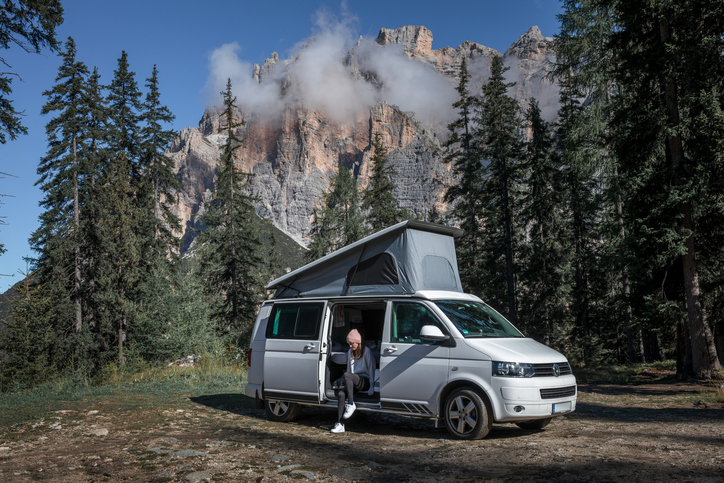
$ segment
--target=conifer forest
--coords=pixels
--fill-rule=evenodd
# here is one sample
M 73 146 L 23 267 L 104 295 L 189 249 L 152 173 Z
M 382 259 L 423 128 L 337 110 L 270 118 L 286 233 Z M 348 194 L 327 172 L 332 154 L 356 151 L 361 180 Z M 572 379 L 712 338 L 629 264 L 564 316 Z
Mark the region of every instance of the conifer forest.
M 724 0 L 561 0 L 560 28 L 550 45 L 556 56 L 547 80 L 560 85 L 559 109 L 554 122 L 545 121 L 534 98 L 523 106 L 511 96 L 502 58 L 494 57 L 482 89 L 472 89 L 465 59 L 460 67 L 454 113 L 439 158 L 455 175 L 440 201 L 451 209 L 430 212 L 424 221 L 460 226 L 466 233 L 455 241 L 463 289 L 482 298 L 527 335 L 562 352 L 576 367 L 674 360 L 681 379 L 719 379 L 724 343 Z M 219 135 L 223 136 L 212 195 L 198 213 L 195 242 L 181 254 L 181 226 L 173 210 L 179 184 L 168 149 L 178 134 L 168 127 L 175 116 L 165 105 L 157 67 L 138 77 L 122 51 L 112 78 L 104 79 L 78 56 L 74 38 L 58 39 L 54 30 L 64 19 L 60 0 L 1 1 L 0 6 L 0 51 L 21 46 L 29 52 L 49 49 L 63 60 L 53 82 L 43 94 L 47 148 L 37 167 L 37 185 L 43 191 L 42 215 L 29 241 L 37 256 L 31 262 L 32 276 L 18 286 L 16 299 L 0 330 L 0 392 L 32 387 L 64 374 L 99 380 L 107 370 L 137 363 L 159 364 L 207 350 L 243 364 L 258 306 L 269 295 L 264 287 L 288 266 L 268 222 L 258 217 L 246 184 L 251 174 L 239 169 L 242 117 L 230 79 L 222 95 Z M 397 204 L 388 149 L 378 136 L 370 136 L 371 171 L 367 187 L 359 189 L 355 174 L 343 166 L 333 175 L 312 216 L 307 261 L 315 260 L 370 234 L 415 216 Z M 12 103 L 12 75 L 0 72 L 0 144 L 11 143 L 24 133 L 23 118 Z

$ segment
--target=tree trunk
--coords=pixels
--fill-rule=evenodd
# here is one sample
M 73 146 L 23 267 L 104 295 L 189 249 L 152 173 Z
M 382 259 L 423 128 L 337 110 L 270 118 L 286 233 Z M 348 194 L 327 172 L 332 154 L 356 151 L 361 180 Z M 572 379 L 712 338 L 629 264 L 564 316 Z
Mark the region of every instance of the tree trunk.
M 690 340 L 693 369 L 693 376 L 699 379 L 710 379 L 714 369 L 720 367 L 715 352 L 712 356 L 707 338 L 706 318 L 701 303 L 701 297 L 698 276 L 698 269 L 695 256 L 694 229 L 690 202 L 685 202 L 679 207 L 683 218 L 681 222 L 681 229 L 689 234 L 685 242 L 686 252 L 682 255 L 685 295 L 687 310 L 687 322 Z M 679 171 L 685 160 L 682 140 L 679 134 L 667 134 L 667 149 L 671 170 L 671 182 L 675 185 L 681 185 L 683 181 L 679 177 Z M 677 85 L 673 79 L 669 78 L 665 80 L 664 92 L 665 104 L 669 119 L 670 127 L 676 129 L 680 124 L 680 116 L 678 102 Z M 665 44 L 671 40 L 671 30 L 667 19 L 662 19 L 659 24 L 661 41 Z
M 515 278 L 513 254 L 512 241 L 512 220 L 509 196 L 507 169 L 505 160 L 502 163 L 503 171 L 503 175 L 501 179 L 501 191 L 504 214 L 504 236 L 506 269 L 507 289 L 508 309 L 509 319 L 513 324 L 517 324 L 517 313 L 515 287 Z
M 645 329 L 640 329 L 640 349 L 642 356 L 642 361 L 645 363 L 651 362 L 649 350 L 650 345 L 649 342 L 649 331 Z
M 701 303 L 701 297 L 693 236 L 693 232 L 685 241 L 686 253 L 682 256 L 684 275 L 684 282 L 686 298 L 687 313 L 692 349 L 693 376 L 699 379 L 711 379 L 714 370 L 721 368 L 715 351 L 712 346 L 713 341 Z M 683 228 L 687 230 L 693 230 L 693 225 L 690 204 L 686 203 L 684 207 L 684 218 L 682 222 Z
M 575 281 L 574 294 L 576 327 L 581 330 L 581 339 L 583 354 L 584 364 L 588 364 L 590 357 L 590 352 L 588 318 L 587 282 L 585 274 L 585 269 L 583 259 L 584 254 L 583 239 L 583 224 L 579 196 L 579 181 L 575 173 L 571 173 L 572 179 L 570 184 L 573 192 L 572 195 L 571 206 L 573 217 L 574 259 L 575 263 Z
M 73 156 L 74 198 L 73 204 L 74 208 L 74 236 L 75 240 L 74 255 L 74 298 L 76 318 L 75 323 L 75 332 L 79 334 L 82 329 L 82 315 L 81 292 L 81 271 L 80 248 L 80 231 L 79 200 L 77 150 L 76 138 L 73 134 L 72 145 Z
M 715 344 L 715 348 L 719 354 L 724 355 L 724 321 L 719 321 L 715 328 L 715 338 L 714 336 Z
M 613 172 L 614 180 L 616 187 L 616 213 L 621 243 L 619 254 L 621 261 L 621 285 L 624 298 L 624 327 L 626 327 L 628 358 L 629 363 L 636 363 L 636 353 L 634 343 L 634 334 L 632 326 L 632 309 L 629 301 L 630 293 L 630 285 L 628 273 L 628 267 L 626 259 L 627 255 L 626 249 L 624 241 L 626 232 L 623 217 L 623 203 L 621 198 L 618 171 L 617 166 L 614 166 Z
M 126 318 L 124 314 L 119 321 L 118 336 L 118 342 L 119 364 L 121 366 L 125 366 L 124 343 L 126 339 Z
M 236 243 L 237 235 L 235 231 L 234 220 L 234 190 L 235 168 L 233 158 L 230 154 L 230 169 L 231 173 L 230 180 L 230 206 L 228 207 L 229 221 L 229 229 L 231 233 L 232 247 L 232 271 L 231 275 L 232 288 L 231 292 L 232 300 L 232 314 L 231 329 L 233 330 L 237 329 L 238 309 L 238 297 L 239 299 L 237 284 L 237 264 Z

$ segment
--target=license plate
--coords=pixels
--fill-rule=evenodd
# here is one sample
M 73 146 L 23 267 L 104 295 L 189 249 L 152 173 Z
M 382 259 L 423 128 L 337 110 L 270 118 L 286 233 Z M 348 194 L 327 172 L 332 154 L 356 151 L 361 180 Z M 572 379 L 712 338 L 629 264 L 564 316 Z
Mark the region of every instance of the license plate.
M 567 412 L 571 410 L 571 402 L 564 402 L 566 403 L 562 403 L 554 404 L 552 406 L 552 413 L 556 413 Z

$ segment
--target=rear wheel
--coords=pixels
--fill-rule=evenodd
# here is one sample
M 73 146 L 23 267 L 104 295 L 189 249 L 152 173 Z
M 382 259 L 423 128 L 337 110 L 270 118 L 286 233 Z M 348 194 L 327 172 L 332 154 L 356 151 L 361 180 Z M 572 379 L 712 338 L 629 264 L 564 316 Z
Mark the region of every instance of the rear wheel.
M 552 418 L 545 418 L 547 419 L 542 419 L 531 421 L 516 423 L 519 428 L 529 430 L 540 430 L 544 428 L 551 422 Z
M 455 439 L 480 439 L 485 437 L 490 431 L 492 427 L 492 417 L 490 409 L 484 398 L 473 389 L 468 387 L 463 387 L 454 390 L 448 397 L 446 401 L 444 415 L 448 431 Z
M 265 407 L 268 419 L 279 422 L 290 422 L 297 418 L 301 410 L 301 406 L 296 403 L 285 401 L 267 401 L 265 403 Z

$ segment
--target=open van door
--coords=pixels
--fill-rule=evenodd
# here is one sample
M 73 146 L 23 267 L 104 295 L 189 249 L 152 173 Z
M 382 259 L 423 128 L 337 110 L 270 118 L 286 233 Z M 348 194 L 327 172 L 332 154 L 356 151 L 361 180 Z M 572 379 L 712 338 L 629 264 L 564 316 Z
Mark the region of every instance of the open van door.
M 328 357 L 331 357 L 331 349 L 329 345 L 330 337 L 330 331 L 332 315 L 332 310 L 330 306 L 326 304 L 324 317 L 321 330 L 321 338 L 320 351 L 317 368 L 318 372 L 317 382 L 318 394 L 318 401 L 321 403 L 327 400 L 325 388 L 325 380 L 327 372 L 327 361 Z
M 322 401 L 321 387 L 323 372 L 323 361 L 328 353 L 326 336 L 329 316 L 327 302 L 315 301 L 304 302 L 297 301 L 275 303 L 269 316 L 266 331 L 266 342 L 264 362 L 264 399 L 316 404 Z

